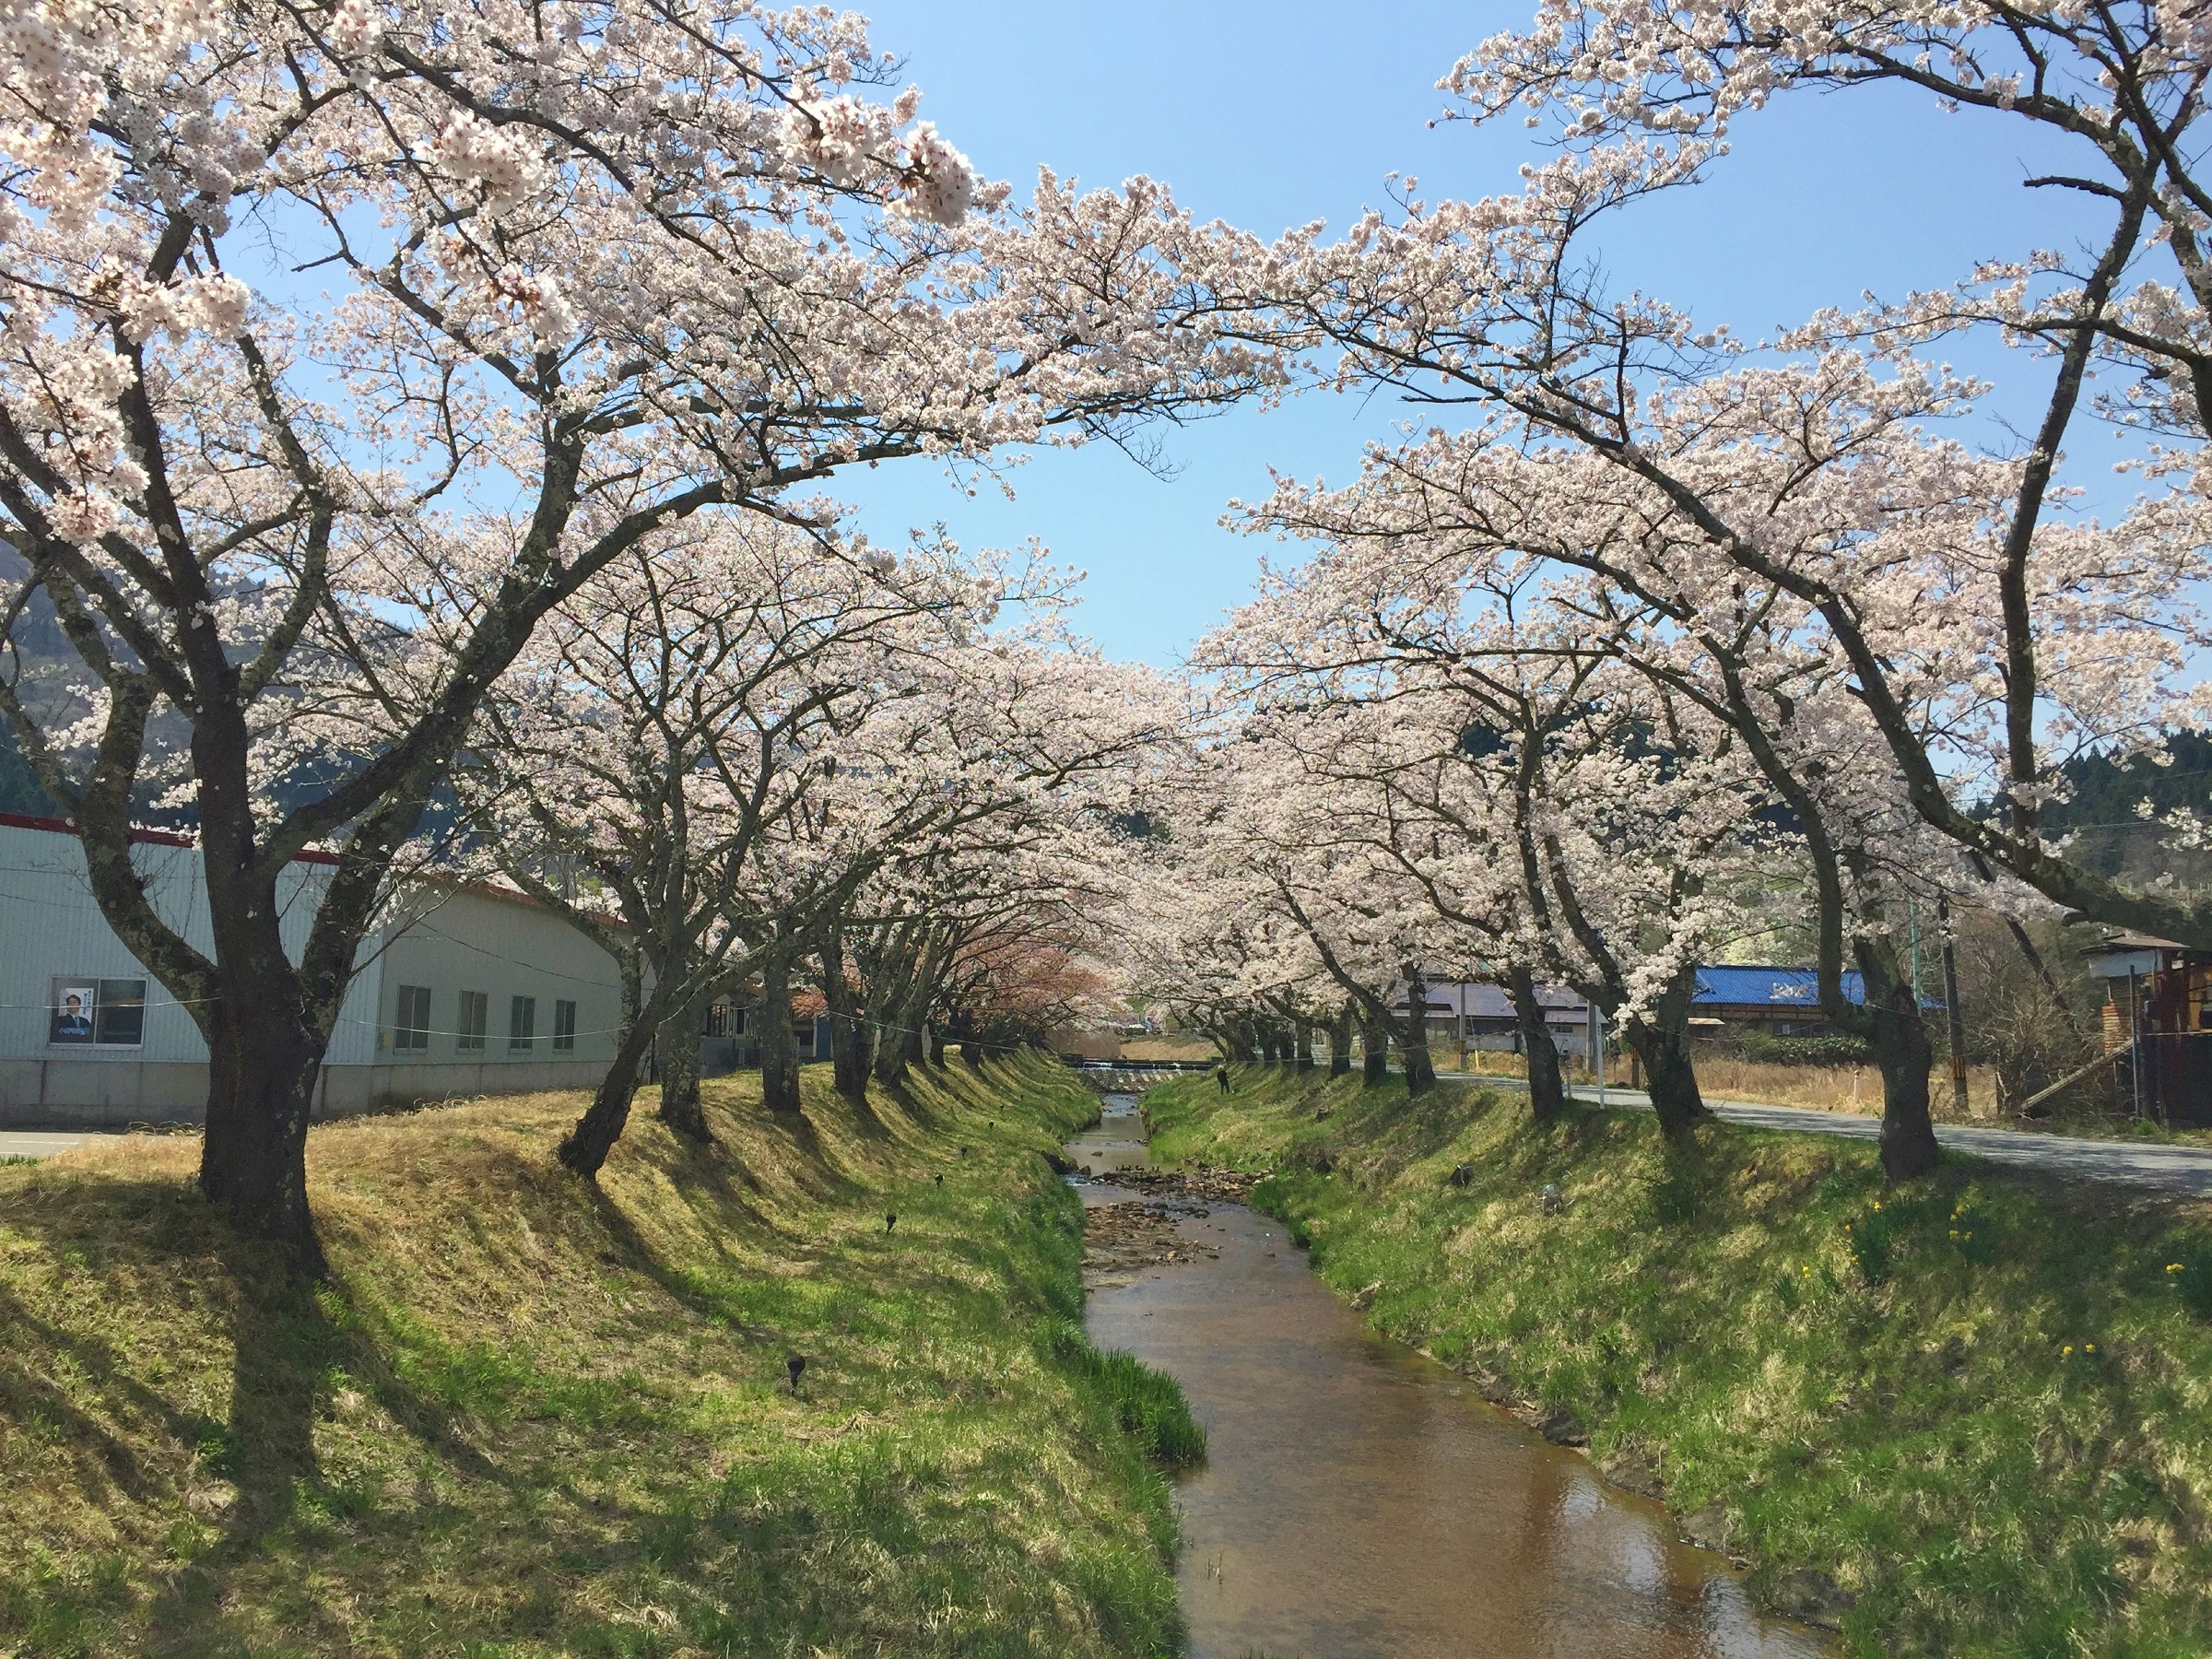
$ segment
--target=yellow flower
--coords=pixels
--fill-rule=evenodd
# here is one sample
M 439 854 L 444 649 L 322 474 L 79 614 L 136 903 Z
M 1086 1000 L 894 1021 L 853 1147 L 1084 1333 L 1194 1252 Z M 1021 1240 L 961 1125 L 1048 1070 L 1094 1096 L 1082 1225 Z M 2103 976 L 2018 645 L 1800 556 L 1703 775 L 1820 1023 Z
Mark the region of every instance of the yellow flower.
M 2084 1347 L 2084 1351 L 2088 1353 L 2092 1353 L 2096 1351 L 2096 1346 L 2092 1343 L 2085 1343 Z
M 2062 1350 L 2062 1356 L 2071 1356 L 2074 1350 L 2073 1346 L 2069 1344 L 2065 1346 Z
M 2183 1270 L 2183 1265 L 2180 1263 L 2169 1264 L 2165 1271 L 2170 1274 L 2177 1273 Z

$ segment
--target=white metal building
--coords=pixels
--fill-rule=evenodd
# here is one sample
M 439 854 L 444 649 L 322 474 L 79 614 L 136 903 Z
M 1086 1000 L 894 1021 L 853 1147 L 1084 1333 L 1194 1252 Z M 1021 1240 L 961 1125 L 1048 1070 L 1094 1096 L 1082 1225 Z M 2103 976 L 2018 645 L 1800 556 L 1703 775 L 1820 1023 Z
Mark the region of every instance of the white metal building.
M 473 885 L 419 882 L 411 887 L 393 923 L 368 939 L 323 1070 L 318 1114 L 331 1116 L 461 1095 L 594 1087 L 613 1056 L 620 988 L 613 959 L 567 922 L 516 894 Z M 192 1018 L 111 932 L 92 898 L 77 839 L 59 821 L 0 813 L 0 1125 L 197 1123 L 205 1114 L 206 1053 Z M 179 837 L 144 831 L 135 854 L 158 913 L 204 949 L 212 948 L 197 851 Z M 301 946 L 331 865 L 312 853 L 293 864 L 277 888 L 288 947 Z

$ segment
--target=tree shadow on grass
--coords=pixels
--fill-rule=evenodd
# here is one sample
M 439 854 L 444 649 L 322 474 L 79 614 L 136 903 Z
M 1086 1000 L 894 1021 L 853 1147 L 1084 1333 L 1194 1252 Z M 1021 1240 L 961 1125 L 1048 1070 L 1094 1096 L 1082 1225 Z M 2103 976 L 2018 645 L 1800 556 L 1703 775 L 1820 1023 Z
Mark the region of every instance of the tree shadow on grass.
M 290 1275 L 280 1253 L 257 1242 L 233 1240 L 220 1253 L 232 1292 L 232 1380 L 229 1419 L 216 1442 L 203 1445 L 203 1462 L 235 1486 L 236 1495 L 224 1515 L 221 1539 L 196 1557 L 153 1609 L 148 1631 L 156 1651 L 197 1651 L 206 1646 L 237 1570 L 262 1556 L 268 1537 L 292 1521 L 303 1499 L 324 1486 L 315 1444 L 316 1427 L 341 1376 L 359 1382 L 407 1433 L 447 1465 L 468 1477 L 505 1481 L 502 1471 L 464 1439 L 454 1411 L 401 1379 L 372 1329 L 349 1317 L 341 1286 L 315 1287 Z
M 0 1420 L 36 1427 L 47 1451 L 40 1478 L 57 1526 L 48 1541 L 58 1557 L 83 1565 L 97 1550 L 61 1519 L 84 1509 L 117 1517 L 124 1535 L 97 1547 L 159 1558 L 189 1516 L 219 1528 L 218 1536 L 139 1590 L 66 1571 L 46 1584 L 11 1576 L 12 1614 L 63 1629 L 122 1623 L 148 1652 L 200 1652 L 238 1645 L 223 1634 L 226 1598 L 242 1564 L 262 1558 L 270 1534 L 291 1520 L 302 1495 L 321 1488 L 314 1426 L 341 1374 L 376 1394 L 405 1431 L 427 1442 L 449 1464 L 478 1476 L 492 1471 L 454 1432 L 451 1415 L 397 1378 L 369 1330 L 347 1318 L 342 1292 L 297 1281 L 276 1249 L 236 1236 L 186 1178 L 124 1177 L 71 1170 L 63 1179 L 12 1193 L 7 1225 L 20 1244 L 0 1289 Z M 218 1377 L 228 1349 L 229 1411 L 220 1418 L 190 1408 L 194 1395 Z M 138 1325 L 118 1326 L 110 1316 L 118 1305 L 144 1310 Z

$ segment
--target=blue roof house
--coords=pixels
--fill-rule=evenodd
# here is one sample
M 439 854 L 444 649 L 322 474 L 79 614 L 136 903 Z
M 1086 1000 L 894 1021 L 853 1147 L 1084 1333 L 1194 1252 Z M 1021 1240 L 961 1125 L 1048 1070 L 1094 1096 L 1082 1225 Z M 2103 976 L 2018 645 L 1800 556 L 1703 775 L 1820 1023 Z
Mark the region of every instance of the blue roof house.
M 1752 1026 L 1775 1035 L 1812 1035 L 1831 1030 L 1820 1008 L 1817 973 L 1813 969 L 1760 965 L 1706 965 L 1700 966 L 1692 1009 L 1692 1019 L 1738 1026 Z M 1862 976 L 1854 970 L 1842 972 L 1844 996 L 1853 1004 L 1864 1003 L 1865 993 Z

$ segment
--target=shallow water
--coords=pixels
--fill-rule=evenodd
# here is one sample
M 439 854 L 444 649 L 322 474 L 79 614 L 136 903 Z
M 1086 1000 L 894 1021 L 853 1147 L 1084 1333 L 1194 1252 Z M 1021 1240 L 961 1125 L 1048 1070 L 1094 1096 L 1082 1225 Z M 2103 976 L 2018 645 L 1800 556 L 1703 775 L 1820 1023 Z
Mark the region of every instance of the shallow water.
M 1178 1573 L 1195 1659 L 1398 1659 L 1476 1655 L 1488 1659 L 1800 1659 L 1830 1651 L 1818 1636 L 1755 1613 L 1724 1558 L 1680 1544 L 1663 1508 L 1605 1485 L 1578 1454 L 1552 1446 L 1474 1394 L 1454 1372 L 1375 1333 L 1312 1273 L 1277 1223 L 1233 1205 L 1178 1225 L 1219 1252 L 1215 1259 L 1147 1268 L 1132 1283 L 1092 1290 L 1087 1322 L 1099 1345 L 1128 1350 L 1177 1377 L 1210 1437 L 1207 1466 L 1180 1484 L 1185 1544 Z M 1110 1096 L 1101 1123 L 1068 1146 L 1078 1168 L 1141 1168 L 1147 1160 L 1133 1100 Z M 1083 1187 L 1088 1205 L 1129 1198 L 1112 1187 Z
M 1103 1173 L 1113 1171 L 1150 1167 L 1142 1118 L 1136 1111 L 1135 1096 L 1108 1095 L 1102 1100 L 1100 1122 L 1068 1142 L 1065 1151 L 1083 1173 Z M 1095 1195 L 1107 1203 L 1127 1195 L 1106 1188 Z

